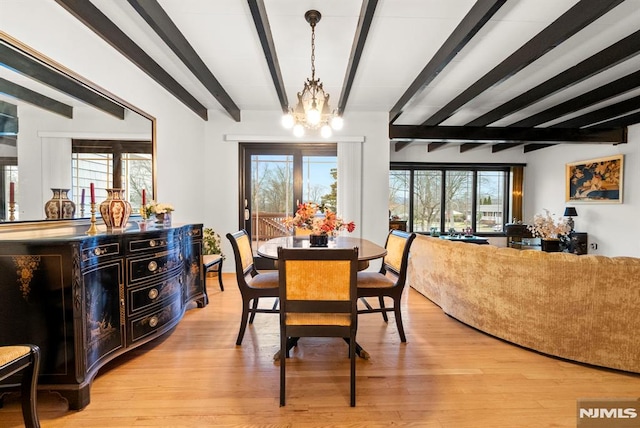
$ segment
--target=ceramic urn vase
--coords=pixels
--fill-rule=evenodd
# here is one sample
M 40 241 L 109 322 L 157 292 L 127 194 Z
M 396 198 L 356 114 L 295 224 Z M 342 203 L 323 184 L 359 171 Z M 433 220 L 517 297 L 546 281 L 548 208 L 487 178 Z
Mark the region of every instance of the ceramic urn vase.
M 124 189 L 106 189 L 107 193 L 107 199 L 100 204 L 100 213 L 105 223 L 108 232 L 121 231 L 125 229 L 127 225 L 127 222 L 132 211 L 130 203 L 124 199 Z
M 75 203 L 68 198 L 68 193 L 69 189 L 52 188 L 53 198 L 46 202 L 44 207 L 46 216 L 46 219 L 72 219 L 75 215 Z

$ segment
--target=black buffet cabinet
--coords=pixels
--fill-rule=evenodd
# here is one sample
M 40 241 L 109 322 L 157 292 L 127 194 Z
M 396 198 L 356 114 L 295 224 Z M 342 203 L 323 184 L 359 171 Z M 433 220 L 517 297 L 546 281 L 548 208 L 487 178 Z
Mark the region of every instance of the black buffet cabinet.
M 91 237 L 73 229 L 48 229 L 0 234 L 0 345 L 30 343 L 38 345 L 42 353 L 38 388 L 56 391 L 69 401 L 69 409 L 81 409 L 90 403 L 90 384 L 100 368 L 115 357 L 168 331 L 177 325 L 190 302 L 196 302 L 198 307 L 204 307 L 207 302 L 202 266 L 202 224 L 192 224 L 182 226 L 139 231 L 137 227 L 118 234 L 99 233 Z

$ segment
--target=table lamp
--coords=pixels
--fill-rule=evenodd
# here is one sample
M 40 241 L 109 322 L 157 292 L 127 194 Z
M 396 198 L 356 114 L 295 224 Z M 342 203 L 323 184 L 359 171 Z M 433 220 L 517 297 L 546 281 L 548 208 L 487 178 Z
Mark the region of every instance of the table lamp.
M 577 213 L 576 208 L 570 206 L 565 208 L 564 215 L 565 217 L 569 217 L 568 221 L 567 222 L 570 227 L 572 233 L 574 230 L 574 222 L 573 217 L 578 216 Z

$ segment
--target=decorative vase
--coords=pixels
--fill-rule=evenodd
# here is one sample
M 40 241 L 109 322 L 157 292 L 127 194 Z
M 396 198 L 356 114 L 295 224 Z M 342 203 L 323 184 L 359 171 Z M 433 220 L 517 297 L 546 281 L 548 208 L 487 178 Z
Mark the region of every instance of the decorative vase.
M 556 238 L 555 239 L 551 238 L 552 239 L 541 239 L 541 247 L 542 251 L 549 252 L 560 252 L 560 240 Z
M 107 199 L 102 202 L 99 207 L 101 215 L 109 232 L 125 230 L 127 222 L 132 211 L 130 203 L 123 198 L 124 189 L 106 189 L 107 193 Z
M 309 237 L 310 243 L 310 247 L 327 247 L 328 245 L 328 235 L 326 234 L 310 234 Z
M 47 220 L 48 219 L 70 219 L 74 218 L 75 212 L 75 203 L 68 198 L 68 193 L 69 189 L 51 188 L 53 195 L 52 199 L 46 202 L 44 207 Z

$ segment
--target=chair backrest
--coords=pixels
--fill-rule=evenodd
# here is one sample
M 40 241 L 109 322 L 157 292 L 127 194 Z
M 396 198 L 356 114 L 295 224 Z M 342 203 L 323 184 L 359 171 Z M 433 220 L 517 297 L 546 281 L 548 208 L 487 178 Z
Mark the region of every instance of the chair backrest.
M 406 280 L 406 274 L 410 247 L 417 234 L 396 230 L 391 230 L 388 235 L 385 245 L 387 252 L 383 260 L 381 271 L 382 274 L 391 273 L 396 277 L 396 285 L 403 285 Z
M 295 330 L 296 326 L 300 327 L 300 336 L 333 336 L 337 328 L 346 327 L 355 329 L 357 325 L 357 273 L 358 249 L 292 249 L 278 248 L 278 259 L 280 286 L 281 323 Z M 309 330 L 309 326 L 320 326 L 316 329 Z
M 246 284 L 246 279 L 247 275 L 255 276 L 257 272 L 254 265 L 253 254 L 251 246 L 251 241 L 247 232 L 243 229 L 234 233 L 227 233 L 227 237 L 231 243 L 234 254 L 237 278 L 240 286 Z

